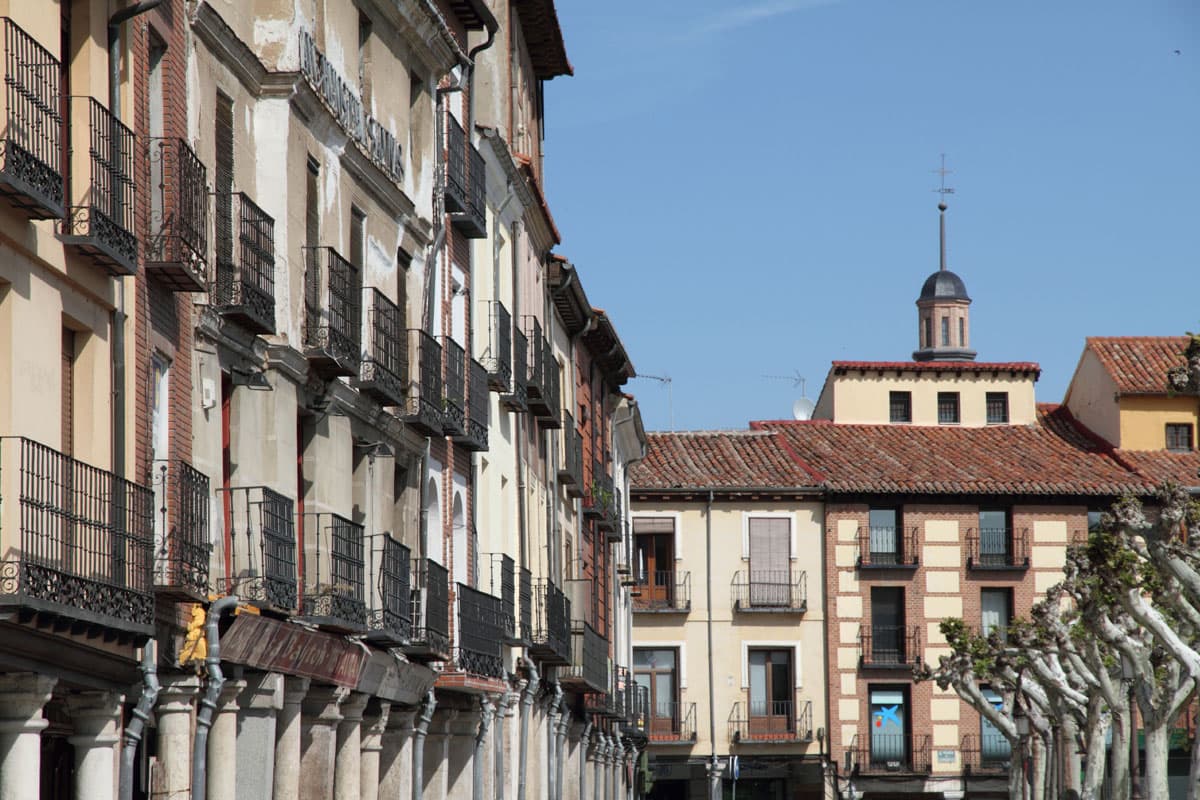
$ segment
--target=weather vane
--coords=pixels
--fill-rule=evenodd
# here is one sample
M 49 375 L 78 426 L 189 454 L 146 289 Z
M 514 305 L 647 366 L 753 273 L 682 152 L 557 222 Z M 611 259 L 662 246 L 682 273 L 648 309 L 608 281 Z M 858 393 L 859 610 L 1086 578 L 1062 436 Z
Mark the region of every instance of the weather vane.
M 955 190 L 946 186 L 946 176 L 954 171 L 946 170 L 945 163 L 946 158 L 944 152 L 941 155 L 941 165 L 939 169 L 930 171 L 940 176 L 940 184 L 939 188 L 931 190 L 941 195 L 940 207 L 945 205 L 945 196 L 949 194 L 954 194 Z

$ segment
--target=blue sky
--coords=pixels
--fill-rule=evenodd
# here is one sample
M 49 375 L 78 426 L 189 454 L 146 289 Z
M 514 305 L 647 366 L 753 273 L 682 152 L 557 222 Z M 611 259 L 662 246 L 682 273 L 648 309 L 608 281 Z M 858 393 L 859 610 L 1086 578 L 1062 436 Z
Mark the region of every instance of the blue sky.
M 906 360 L 918 333 L 914 302 L 925 277 L 937 267 L 937 169 L 941 152 L 947 156 L 949 266 L 963 278 L 972 297 L 972 343 L 982 361 L 1033 360 L 1043 365 L 1038 400 L 1060 402 L 1087 335 L 1161 335 L 1200 329 L 1200 3 L 1190 0 L 948 2 L 944 0 L 557 0 L 574 76 L 547 83 L 546 191 L 564 240 L 558 249 L 579 267 L 590 300 L 610 313 L 639 373 L 671 377 L 675 429 L 741 428 L 751 419 L 786 418 L 801 389 L 776 376 L 803 375 L 814 400 L 832 360 Z M 670 427 L 667 388 L 654 380 L 636 379 L 625 387 L 638 396 L 648 429 Z

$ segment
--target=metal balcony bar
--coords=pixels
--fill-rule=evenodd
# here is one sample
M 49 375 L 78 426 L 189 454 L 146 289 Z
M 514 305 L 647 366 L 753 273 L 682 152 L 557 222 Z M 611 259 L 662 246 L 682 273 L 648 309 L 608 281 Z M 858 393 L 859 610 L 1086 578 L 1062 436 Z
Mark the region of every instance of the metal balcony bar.
M 782 570 L 749 570 L 736 572 L 730 586 L 735 610 L 743 612 L 803 612 L 807 610 L 807 576 L 806 571 Z
M 584 690 L 589 689 L 596 692 L 605 692 L 611 694 L 609 682 L 608 657 L 608 641 L 588 623 L 576 620 L 571 629 L 571 665 L 560 673 L 560 680 L 564 685 L 571 686 Z
M 409 367 L 407 396 L 402 419 L 426 435 L 442 435 L 443 410 L 442 357 L 441 347 L 431 335 L 420 329 L 409 329 L 408 334 Z
M 445 116 L 446 136 L 446 169 L 445 192 L 446 208 L 451 214 L 452 223 L 468 238 L 481 238 L 486 236 L 486 167 L 483 157 L 469 140 L 467 133 L 448 111 Z
M 649 687 L 637 683 L 630 674 L 626 684 L 626 694 L 625 709 L 627 725 L 636 733 L 642 736 L 647 735 L 651 717 L 651 708 Z
M 482 361 L 487 370 L 488 383 L 491 389 L 505 394 L 511 389 L 512 369 L 512 325 L 511 314 L 500 301 L 490 301 L 489 306 L 489 344 L 486 356 Z
M 148 154 L 151 198 L 149 228 L 145 259 L 147 274 L 168 290 L 182 292 L 205 292 L 208 287 L 208 238 L 209 202 L 205 167 L 185 140 L 173 138 L 154 138 L 149 141 Z
M 541 323 L 536 317 L 526 315 L 524 319 L 523 330 L 527 343 L 526 395 L 530 412 L 536 415 L 542 415 L 548 412 L 545 406 L 545 351 Z
M 436 660 L 447 660 L 450 656 L 449 613 L 449 584 L 448 573 L 445 567 L 429 559 L 420 559 L 414 572 L 413 601 L 413 629 L 411 639 L 404 651 L 411 657 L 421 657 Z
M 561 427 L 561 414 L 560 387 L 561 381 L 558 365 L 553 352 L 553 347 L 549 339 L 544 338 L 542 346 L 542 364 L 543 390 L 541 408 L 534 410 L 538 417 L 538 424 L 543 428 L 555 429 Z
M 470 451 L 486 451 L 488 446 L 489 398 L 486 369 L 477 361 L 472 359 L 468 361 L 468 378 L 466 390 L 467 398 L 467 408 L 465 430 L 462 434 L 455 436 L 454 440 Z
M 0 436 L 0 598 L 0 607 L 30 609 L 138 636 L 153 634 L 155 614 L 153 589 L 154 501 L 152 490 L 80 461 L 29 438 Z
M 533 626 L 534 610 L 532 573 L 528 568 L 522 567 L 518 569 L 518 605 L 519 627 L 517 634 L 521 644 L 527 645 L 531 642 L 534 630 Z
M 683 703 L 672 701 L 657 701 L 650 707 L 647 694 L 648 716 L 644 729 L 651 743 L 665 744 L 669 743 L 688 744 L 696 741 L 696 702 Z
M 488 558 L 489 570 L 489 590 L 492 595 L 500 598 L 500 624 L 505 642 L 511 644 L 518 644 L 516 625 L 516 598 L 517 582 L 515 562 L 509 555 L 501 553 L 484 554 Z
M 358 379 L 351 381 L 360 391 L 370 396 L 383 406 L 402 406 L 405 400 L 405 377 L 408 371 L 407 352 L 407 341 L 402 310 L 377 288 L 366 288 L 364 297 L 367 314 L 367 331 L 368 339 L 358 371 Z
M 635 584 L 637 593 L 633 600 L 633 611 L 638 612 L 688 612 L 691 607 L 690 571 L 662 570 L 640 574 Z
M 502 623 L 502 599 L 472 588 L 459 582 L 457 586 L 458 620 L 458 646 L 455 658 L 455 664 L 459 670 L 479 676 L 502 679 L 506 676 L 501 651 L 502 639 L 504 635 Z
M 852 749 L 855 754 L 855 771 L 859 774 L 912 773 L 923 774 L 930 772 L 930 735 L 912 737 L 911 742 L 908 734 L 881 734 L 871 733 L 864 736 L 856 736 L 852 744 Z
M 571 663 L 571 632 L 570 601 L 559 587 L 547 578 L 536 582 L 533 593 L 534 608 L 533 635 L 529 650 L 532 655 L 547 663 L 565 665 Z
M 813 733 L 812 724 L 812 705 L 810 700 L 801 701 L 797 690 L 792 698 L 782 700 L 770 698 L 753 698 L 749 689 L 746 700 L 735 702 L 728 720 L 730 739 L 735 742 L 775 743 L 811 741 Z
M 592 471 L 592 479 L 583 496 L 583 510 L 585 515 L 597 519 L 597 524 L 607 527 L 613 523 L 615 495 L 612 478 L 604 470 L 603 462 L 593 460 Z
M 206 599 L 209 586 L 209 568 L 212 546 L 209 540 L 209 516 L 210 494 L 208 477 L 183 461 L 158 460 L 153 463 L 151 473 L 155 513 L 154 583 L 156 590 L 166 594 L 175 594 L 191 600 Z
M 512 363 L 511 392 L 501 396 L 501 403 L 506 410 L 517 412 L 522 412 L 528 409 L 527 378 L 529 368 L 528 361 L 528 339 L 522 331 L 514 329 L 512 343 Z
M 445 115 L 446 155 L 445 203 L 448 212 L 465 212 L 469 206 L 468 193 L 467 136 L 462 126 L 448 110 Z
M 860 648 L 860 664 L 864 667 L 900 668 L 906 669 L 920 660 L 921 639 L 919 626 L 889 626 L 861 625 L 859 630 Z
M 860 526 L 857 533 L 857 565 L 861 568 L 895 568 L 910 569 L 916 567 L 919 563 L 916 544 L 917 538 L 917 529 L 913 527 L 906 530 L 899 527 L 875 526 Z
M 986 528 L 978 529 L 970 528 L 967 533 L 967 567 L 971 569 L 1024 569 L 1030 566 L 1027 545 L 1027 535 L 1025 530 L 1017 531 L 1011 528 Z
M 369 592 L 367 599 L 367 639 L 381 646 L 399 646 L 408 643 L 412 630 L 411 567 L 410 549 L 388 533 L 380 533 L 367 537 Z
M 366 610 L 364 596 L 364 580 L 365 564 L 363 526 L 336 514 L 316 512 L 304 514 L 305 574 L 301 615 L 311 623 L 346 632 L 360 632 L 366 629 Z
M 563 457 L 558 473 L 559 482 L 566 487 L 569 495 L 573 497 L 581 497 L 583 492 L 582 445 L 582 434 L 577 431 L 573 416 L 568 412 L 564 412 L 562 429 Z
M 291 611 L 296 610 L 298 601 L 295 513 L 295 505 L 292 500 L 265 486 L 250 486 L 216 490 L 224 495 L 225 513 L 227 523 L 226 544 L 228 551 L 224 575 L 217 579 L 217 590 L 276 610 Z
M 274 221 L 243 192 L 217 193 L 214 197 L 216 268 L 215 283 L 210 289 L 213 308 L 225 317 L 237 322 L 251 334 L 272 334 L 275 330 L 274 274 L 275 270 Z
M 449 336 L 442 336 L 442 348 L 444 359 L 444 369 L 443 378 L 444 386 L 442 431 L 447 435 L 457 436 L 465 433 L 466 407 L 466 387 L 465 354 L 463 347 Z
M 70 102 L 71 154 L 87 152 L 90 175 L 87 191 L 70 199 L 77 204 L 69 206 L 61 225 L 61 239 L 67 244 L 75 247 L 113 275 L 134 275 L 137 269 L 138 245 L 134 227 L 134 210 L 136 206 L 136 185 L 134 179 L 135 136 L 132 130 L 117 120 L 103 104 L 89 96 L 72 96 Z
M 962 738 L 960 749 L 964 772 L 970 774 L 993 773 L 1003 773 L 1008 771 L 1012 764 L 1012 744 L 998 730 L 987 730 L 982 736 L 967 735 Z
M 0 193 L 32 219 L 61 219 L 65 213 L 62 157 L 64 133 L 61 114 L 62 64 L 52 53 L 6 16 L 3 20 L 4 36 L 4 93 L 0 97 L 4 104 L 0 137 Z
M 305 258 L 305 315 L 304 338 L 305 355 L 316 370 L 325 377 L 356 375 L 361 359 L 361 277 L 358 269 L 331 247 L 303 247 Z
M 482 155 L 472 143 L 468 143 L 468 209 L 463 219 L 457 222 L 468 238 L 487 238 L 486 220 L 486 164 Z

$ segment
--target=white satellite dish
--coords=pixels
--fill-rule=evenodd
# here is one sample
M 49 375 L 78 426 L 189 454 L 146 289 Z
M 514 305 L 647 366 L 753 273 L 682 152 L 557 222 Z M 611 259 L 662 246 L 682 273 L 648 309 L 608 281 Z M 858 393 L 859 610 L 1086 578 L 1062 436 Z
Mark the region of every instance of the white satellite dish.
M 794 402 L 792 409 L 793 418 L 799 421 L 810 420 L 815 407 L 815 403 L 806 397 L 802 397 Z

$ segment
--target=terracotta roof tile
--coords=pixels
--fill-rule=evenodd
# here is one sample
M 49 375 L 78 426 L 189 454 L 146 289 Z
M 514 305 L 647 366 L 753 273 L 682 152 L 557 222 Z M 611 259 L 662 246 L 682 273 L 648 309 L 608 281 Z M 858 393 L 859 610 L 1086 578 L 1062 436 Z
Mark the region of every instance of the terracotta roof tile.
M 833 361 L 830 368 L 836 372 L 850 369 L 873 370 L 938 371 L 952 370 L 966 372 L 1032 372 L 1040 375 L 1040 365 L 1034 362 L 984 362 L 962 361 L 904 361 L 900 362 L 884 361 Z
M 790 452 L 780 436 L 769 432 L 747 431 L 702 431 L 673 433 L 649 433 L 648 456 L 631 469 L 631 485 L 637 490 L 788 488 L 815 487 L 820 477 L 808 471 Z
M 1167 393 L 1167 373 L 1169 369 L 1184 362 L 1183 353 L 1189 338 L 1180 336 L 1159 337 L 1140 336 L 1136 337 L 1088 337 L 1085 346 L 1093 351 L 1116 384 L 1118 392 L 1122 394 L 1140 394 L 1163 395 Z
M 1118 450 L 1119 457 L 1138 471 L 1148 480 L 1156 484 L 1170 481 L 1183 486 L 1200 486 L 1200 452 L 1140 451 Z

